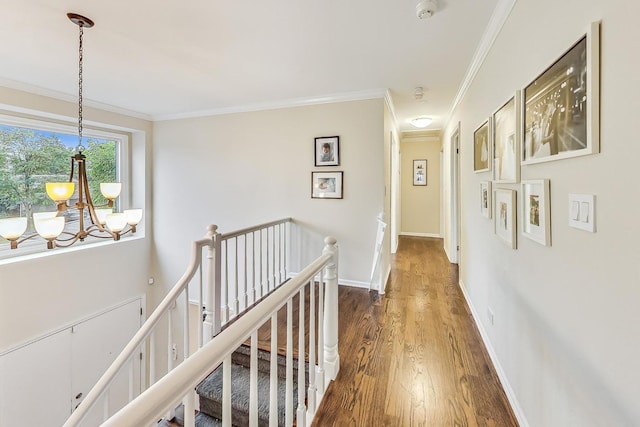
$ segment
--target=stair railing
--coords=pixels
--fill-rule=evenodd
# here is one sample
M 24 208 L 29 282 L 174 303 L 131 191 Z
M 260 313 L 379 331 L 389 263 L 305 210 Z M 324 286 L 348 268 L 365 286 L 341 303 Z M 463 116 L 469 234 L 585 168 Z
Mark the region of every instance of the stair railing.
M 292 218 L 287 218 L 224 234 L 218 233 L 215 225 L 208 226 L 206 236 L 192 243 L 190 264 L 183 275 L 165 297 L 66 421 L 63 427 L 78 427 L 101 399 L 103 404 L 102 413 L 105 420 L 114 412 L 110 405 L 109 387 L 119 375 L 129 374 L 129 402 L 135 398 L 133 371 L 132 367 L 135 356 L 142 358 L 145 348 L 149 347 L 149 386 L 158 380 L 159 370 L 157 364 L 157 331 L 162 320 L 167 317 L 167 373 L 171 371 L 190 356 L 191 348 L 189 307 L 190 301 L 190 283 L 196 278 L 198 310 L 203 309 L 203 321 L 197 322 L 197 347 L 200 348 L 221 330 L 222 325 L 240 314 L 266 293 L 278 287 L 286 278 L 289 271 L 287 243 L 291 236 Z M 178 305 L 182 310 L 183 341 L 182 350 L 174 346 L 174 322 L 178 326 L 179 319 L 175 319 Z M 194 408 L 194 397 L 185 401 L 185 409 Z M 182 361 L 177 360 L 178 351 L 182 352 Z
M 292 328 L 294 296 L 298 296 L 299 309 L 297 354 L 298 358 L 298 405 L 295 411 L 296 425 L 300 427 L 309 426 L 321 401 L 329 381 L 335 379 L 339 369 L 338 338 L 338 286 L 337 282 L 338 250 L 335 237 L 327 237 L 322 255 L 315 260 L 293 278 L 279 287 L 225 328 L 198 351 L 106 421 L 102 426 L 125 427 L 135 427 L 151 425 L 164 413 L 182 400 L 185 404 L 185 427 L 195 427 L 194 407 L 186 403 L 193 398 L 194 388 L 216 367 L 223 365 L 222 427 L 231 427 L 231 354 L 250 337 L 251 341 L 249 427 L 258 426 L 257 350 L 258 346 L 258 330 L 269 322 L 271 327 L 271 353 L 269 426 L 278 426 L 277 402 L 278 398 L 277 369 L 274 365 L 277 352 L 278 311 L 286 305 L 287 316 L 286 395 L 285 426 L 292 426 L 294 417 L 293 400 L 293 345 Z M 305 348 L 305 289 L 308 285 L 309 291 L 309 352 Z M 305 354 L 308 354 L 309 378 L 308 388 L 305 392 Z M 318 317 L 318 331 L 315 330 L 316 304 Z M 316 303 L 315 289 L 318 276 L 318 299 Z

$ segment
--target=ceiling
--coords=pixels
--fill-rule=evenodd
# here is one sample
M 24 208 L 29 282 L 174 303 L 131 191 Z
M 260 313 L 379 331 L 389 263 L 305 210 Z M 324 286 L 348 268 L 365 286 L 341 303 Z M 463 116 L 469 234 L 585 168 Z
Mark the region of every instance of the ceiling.
M 0 0 L 2 19 L 0 30 L 0 85 L 71 99 L 77 97 L 77 66 L 78 28 L 67 19 L 66 12 L 75 12 L 94 19 L 96 26 L 84 31 L 84 99 L 86 104 L 127 111 L 137 116 L 153 120 L 294 105 L 323 101 L 374 97 L 389 91 L 400 131 L 414 130 L 408 120 L 425 114 L 435 120 L 426 130 L 442 128 L 498 0 L 438 0 L 438 12 L 430 18 L 421 20 L 416 17 L 416 0 L 329 0 L 312 2 L 305 0 L 233 1 L 209 0 L 112 0 L 108 1 L 86 0 Z M 424 97 L 420 102 L 413 98 L 416 86 L 424 87 Z

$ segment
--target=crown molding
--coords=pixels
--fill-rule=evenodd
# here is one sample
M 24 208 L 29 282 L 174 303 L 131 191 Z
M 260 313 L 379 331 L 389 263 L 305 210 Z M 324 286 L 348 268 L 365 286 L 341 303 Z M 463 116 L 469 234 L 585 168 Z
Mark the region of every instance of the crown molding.
M 251 112 L 298 107 L 341 102 L 355 101 L 373 99 L 386 99 L 386 89 L 374 89 L 370 90 L 332 94 L 322 96 L 287 99 L 279 101 L 252 104 L 190 112 L 176 114 L 158 115 L 151 116 L 153 121 L 163 121 L 192 118 Z
M 57 91 L 4 78 L 0 78 L 0 86 L 10 89 L 16 90 L 36 95 L 42 96 L 67 102 L 76 103 L 78 100 L 77 95 L 71 95 L 67 93 Z M 83 101 L 83 107 L 88 107 L 123 115 L 148 121 L 152 121 L 152 116 L 139 112 L 122 108 L 107 104 L 94 101 L 84 98 Z
M 475 52 L 462 83 L 457 93 L 449 112 L 447 121 L 444 128 L 447 128 L 454 113 L 464 97 L 484 62 L 488 54 L 511 12 L 517 0 L 499 0 Z

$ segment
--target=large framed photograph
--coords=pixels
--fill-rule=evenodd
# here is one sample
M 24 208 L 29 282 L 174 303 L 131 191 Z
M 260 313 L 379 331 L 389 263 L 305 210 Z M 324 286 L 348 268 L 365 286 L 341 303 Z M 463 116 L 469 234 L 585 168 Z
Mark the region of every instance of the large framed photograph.
M 524 103 L 522 163 L 528 164 L 592 154 L 599 152 L 599 76 L 600 50 L 599 23 L 593 23 L 589 31 L 556 61 L 525 88 L 523 93 Z
M 338 172 L 312 172 L 312 198 L 329 199 L 343 199 L 343 171 Z
M 427 186 L 427 160 L 413 160 L 413 186 Z
M 522 182 L 522 235 L 544 246 L 551 246 L 550 207 L 550 203 L 549 188 L 550 184 L 548 179 L 540 180 L 528 180 Z
M 340 165 L 339 151 L 339 136 L 333 136 L 329 137 L 321 137 L 315 138 L 315 166 L 336 166 Z
M 489 130 L 490 124 L 488 119 L 474 131 L 474 172 L 481 172 L 490 171 L 491 162 L 489 158 L 490 148 L 490 134 Z
M 480 210 L 482 215 L 490 220 L 492 217 L 492 181 L 486 181 L 484 182 L 480 182 Z
M 496 189 L 494 192 L 493 214 L 494 218 L 494 230 L 496 235 L 506 244 L 513 249 L 517 249 L 516 226 L 516 191 L 507 189 Z
M 520 95 L 520 90 L 516 94 L 493 114 L 492 120 L 493 174 L 494 181 L 498 183 L 518 183 L 520 178 L 519 135 L 519 126 L 520 106 L 521 102 Z

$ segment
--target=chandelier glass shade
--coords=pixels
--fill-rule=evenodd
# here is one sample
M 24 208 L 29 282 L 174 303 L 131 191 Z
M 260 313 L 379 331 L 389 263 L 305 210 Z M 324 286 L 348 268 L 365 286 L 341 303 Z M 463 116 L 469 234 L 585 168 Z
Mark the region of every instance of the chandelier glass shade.
M 122 190 L 122 183 L 100 183 L 100 190 L 107 202 L 102 205 L 94 205 L 89 188 L 89 181 L 86 170 L 86 157 L 83 153 L 82 132 L 83 32 L 84 27 L 90 28 L 95 24 L 88 18 L 72 13 L 67 13 L 68 18 L 79 27 L 79 86 L 78 109 L 78 140 L 77 153 L 71 157 L 71 172 L 68 182 L 49 182 L 44 185 L 49 198 L 57 204 L 56 211 L 34 213 L 32 217 L 35 233 L 26 234 L 29 218 L 23 217 L 0 219 L 0 236 L 9 241 L 11 249 L 16 249 L 20 243 L 38 236 L 46 240 L 48 249 L 56 247 L 67 247 L 90 236 L 92 237 L 119 240 L 122 235 L 136 232 L 136 227 L 143 218 L 143 209 L 132 209 L 119 213 L 114 212 L 114 205 Z M 77 217 L 78 229 L 74 232 L 65 230 L 66 217 Z M 78 200 L 70 205 L 69 200 Z

